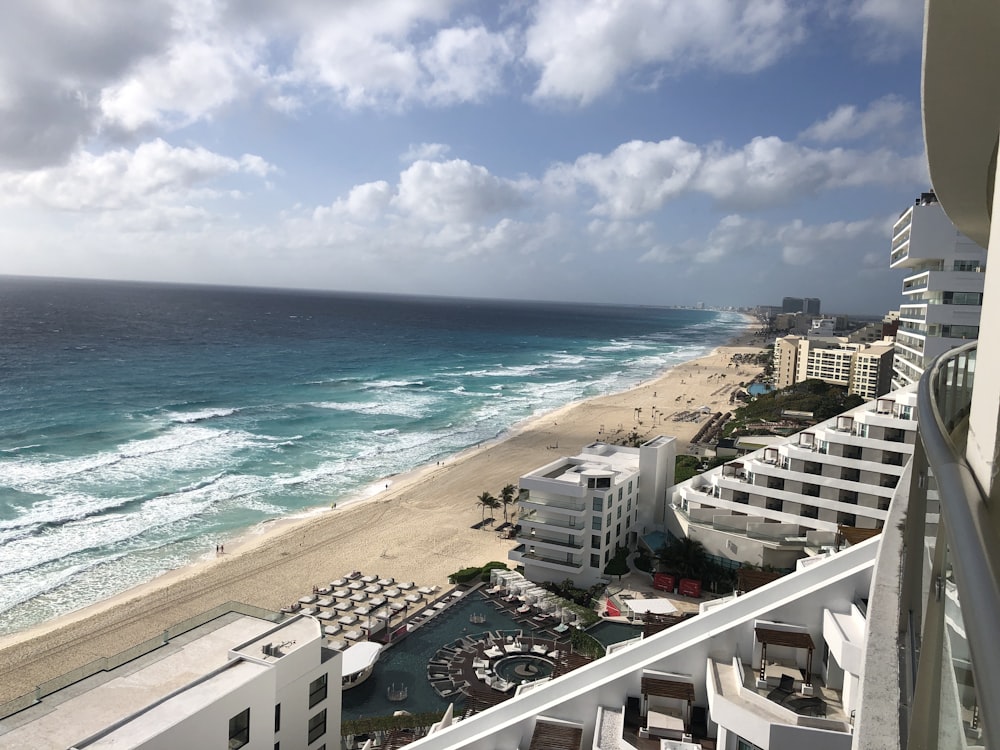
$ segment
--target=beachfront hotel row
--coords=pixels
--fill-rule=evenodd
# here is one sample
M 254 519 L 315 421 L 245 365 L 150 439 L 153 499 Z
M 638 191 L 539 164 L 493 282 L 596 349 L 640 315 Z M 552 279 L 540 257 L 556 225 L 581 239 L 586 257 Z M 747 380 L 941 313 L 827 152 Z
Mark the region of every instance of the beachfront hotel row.
M 702 601 L 696 616 L 609 647 L 605 656 L 550 678 L 508 686 L 510 698 L 468 716 L 450 707 L 427 733 L 376 731 L 342 738 L 341 701 L 372 663 L 357 651 L 328 649 L 322 620 L 303 611 L 277 621 L 233 612 L 115 670 L 66 687 L 0 721 L 0 747 L 306 749 L 408 745 L 421 750 L 570 748 L 891 750 L 897 748 L 1000 748 L 1000 514 L 1000 335 L 983 328 L 978 341 L 950 348 L 955 330 L 931 318 L 931 300 L 903 315 L 912 325 L 911 341 L 952 338 L 933 362 L 919 361 L 919 381 L 679 486 L 672 486 L 669 437 L 630 452 L 597 443 L 521 478 L 525 511 L 517 552 L 526 574 L 588 581 L 617 543 L 640 544 L 650 535 L 692 536 L 718 557 L 794 569 L 791 573 L 740 595 Z M 1000 67 L 1000 5 L 927 0 L 923 80 L 924 129 L 935 201 L 963 236 L 988 249 L 992 215 L 1000 203 L 996 172 L 1000 109 L 993 73 Z M 476 658 L 486 691 L 496 682 L 489 672 L 510 656 L 563 661 L 551 644 L 496 633 L 490 657 Z M 981 278 L 983 319 L 1000 321 L 1000 269 L 978 267 Z M 429 622 L 466 600 L 485 597 L 484 589 L 460 588 L 442 594 L 424 610 Z M 522 598 L 531 611 L 530 588 L 496 571 L 488 589 L 493 597 Z M 459 638 L 448 647 L 457 654 L 470 645 Z M 928 289 L 938 271 L 926 268 Z

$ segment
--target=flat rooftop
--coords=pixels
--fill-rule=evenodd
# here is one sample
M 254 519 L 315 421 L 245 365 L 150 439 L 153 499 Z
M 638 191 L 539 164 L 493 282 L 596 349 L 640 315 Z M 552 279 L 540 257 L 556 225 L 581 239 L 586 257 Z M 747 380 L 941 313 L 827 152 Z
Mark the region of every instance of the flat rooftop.
M 248 616 L 231 614 L 221 617 L 173 640 L 169 644 L 109 672 L 97 674 L 46 697 L 43 701 L 0 722 L 0 747 L 22 747 L 37 750 L 63 750 L 134 713 L 227 663 L 227 655 L 234 645 L 250 640 L 272 629 L 275 623 Z
M 250 659 L 272 663 L 312 642 L 317 641 L 322 635 L 318 621 L 310 617 L 297 617 L 278 624 L 270 623 L 269 632 L 265 632 L 237 645 L 229 645 L 234 654 Z

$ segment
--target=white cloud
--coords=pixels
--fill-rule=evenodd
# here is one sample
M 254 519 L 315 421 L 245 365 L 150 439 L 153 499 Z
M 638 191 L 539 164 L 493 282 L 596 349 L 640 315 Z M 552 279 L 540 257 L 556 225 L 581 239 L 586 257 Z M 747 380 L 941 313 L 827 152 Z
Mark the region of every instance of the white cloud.
M 786 265 L 797 266 L 809 264 L 822 257 L 834 257 L 838 254 L 846 253 L 862 241 L 866 244 L 887 240 L 887 232 L 891 224 L 883 217 L 848 222 L 838 221 L 819 224 L 808 224 L 798 219 L 779 225 L 738 214 L 731 214 L 721 219 L 703 240 L 691 239 L 674 246 L 656 245 L 640 258 L 640 262 L 673 263 L 684 260 L 700 264 L 714 264 L 747 255 L 761 259 L 779 257 Z
M 842 30 L 855 44 L 854 54 L 858 57 L 879 62 L 896 61 L 904 54 L 919 51 L 922 39 L 924 3 L 910 0 L 847 0 L 827 0 L 825 9 L 830 18 L 838 22 L 846 21 L 848 28 Z
M 806 37 L 802 13 L 780 0 L 638 0 L 611 4 L 597 0 L 542 0 L 536 7 L 533 23 L 526 33 L 526 59 L 542 71 L 534 93 L 535 98 L 559 100 L 586 104 L 611 90 L 624 76 L 651 67 L 661 67 L 669 73 L 700 67 L 735 73 L 753 73 L 772 65 Z
M 214 114 L 222 107 L 253 90 L 259 84 L 253 71 L 256 55 L 252 45 L 245 41 L 204 34 L 201 38 L 184 38 L 177 41 L 164 56 L 144 60 L 126 77 L 103 89 L 100 98 L 102 112 L 109 122 L 131 131 L 151 125 L 163 127 L 182 127 Z
M 22 173 L 0 173 L 0 201 L 7 203 L 24 203 L 66 211 L 111 211 L 126 208 L 141 208 L 151 204 L 179 203 L 196 198 L 218 197 L 224 193 L 208 186 L 215 180 L 240 173 L 261 176 L 273 169 L 262 158 L 247 154 L 237 160 L 200 148 L 174 147 L 160 139 L 141 144 L 135 150 L 119 149 L 98 155 L 87 152 L 76 153 L 66 165 Z
M 658 209 L 667 201 L 678 196 L 686 190 L 700 164 L 702 157 L 698 147 L 679 138 L 672 138 L 658 142 L 632 141 L 621 145 L 608 155 L 586 154 L 569 165 L 556 165 L 546 176 L 546 183 L 558 192 L 564 192 L 576 185 L 585 185 L 597 193 L 599 201 L 592 210 L 596 213 L 617 218 L 633 217 Z
M 920 184 L 926 181 L 926 163 L 922 156 L 904 157 L 888 150 L 813 149 L 772 137 L 756 137 L 740 149 L 732 149 L 716 143 L 703 148 L 678 138 L 657 142 L 633 141 L 620 146 L 607 155 L 586 154 L 571 164 L 556 164 L 544 176 L 545 187 L 553 196 L 572 196 L 581 186 L 596 192 L 597 200 L 590 209 L 593 213 L 619 219 L 641 216 L 659 210 L 668 202 L 690 193 L 706 194 L 724 206 L 736 208 L 757 208 L 792 203 L 827 190 L 872 185 Z
M 369 222 L 376 221 L 390 205 L 394 192 L 391 186 L 385 181 L 377 181 L 356 186 L 351 189 L 346 199 L 337 200 L 331 208 L 322 207 L 315 210 L 315 218 L 320 219 L 329 214 L 346 216 L 358 221 Z
M 503 212 L 515 210 L 523 204 L 525 186 L 494 176 L 485 168 L 467 161 L 454 159 L 444 162 L 417 161 L 401 173 L 397 194 L 393 201 L 393 205 L 410 216 L 430 223 L 462 223 L 474 221 Z
M 867 109 L 859 110 L 855 105 L 844 105 L 839 107 L 822 120 L 818 121 L 801 133 L 803 139 L 824 143 L 859 139 L 884 130 L 889 130 L 899 127 L 910 114 L 911 109 L 908 103 L 899 96 L 887 95 L 871 103 Z
M 442 0 L 396 0 L 379 4 L 378 12 L 373 12 L 369 3 L 350 2 L 333 4 L 300 19 L 299 36 L 294 54 L 294 68 L 283 78 L 292 84 L 319 86 L 331 91 L 346 108 L 372 107 L 396 107 L 415 102 L 437 105 L 476 101 L 500 87 L 504 68 L 513 61 L 513 52 L 504 33 L 491 31 L 479 23 L 446 25 L 453 3 Z M 440 26 L 428 36 L 427 27 Z

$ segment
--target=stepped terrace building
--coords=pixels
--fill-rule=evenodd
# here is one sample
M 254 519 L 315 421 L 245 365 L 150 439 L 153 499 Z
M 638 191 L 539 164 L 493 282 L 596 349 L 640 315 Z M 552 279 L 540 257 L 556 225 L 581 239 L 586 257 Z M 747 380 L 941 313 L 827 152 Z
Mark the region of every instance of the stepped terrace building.
M 599 442 L 586 446 L 577 456 L 560 458 L 521 477 L 519 481 L 519 545 L 508 554 L 511 560 L 524 566 L 525 578 L 539 582 L 572 579 L 577 586 L 587 587 L 600 581 L 605 567 L 619 546 L 634 547 L 638 535 L 663 525 L 666 509 L 666 490 L 673 482 L 676 450 L 674 437 L 659 436 L 636 449 Z
M 835 545 L 840 527 L 874 530 L 884 527 L 889 507 L 914 448 L 916 437 L 916 391 L 911 388 L 882 397 L 790 437 L 785 443 L 758 450 L 671 488 L 671 510 L 666 530 L 675 536 L 688 536 L 701 542 L 711 554 L 721 558 L 786 569 L 793 567 L 797 559 Z

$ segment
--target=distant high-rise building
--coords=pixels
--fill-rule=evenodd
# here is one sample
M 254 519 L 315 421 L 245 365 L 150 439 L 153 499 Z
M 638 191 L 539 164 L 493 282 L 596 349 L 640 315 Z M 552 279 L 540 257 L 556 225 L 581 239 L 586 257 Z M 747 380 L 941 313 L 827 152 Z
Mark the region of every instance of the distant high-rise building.
M 809 314 L 820 315 L 821 301 L 817 298 L 813 298 L 783 297 L 782 304 L 782 313 L 794 313 L 801 312 Z
M 907 272 L 902 288 L 904 299 L 900 308 L 900 322 L 895 345 L 893 387 L 898 388 L 916 382 L 933 359 L 947 350 L 978 337 L 983 293 L 986 251 L 956 229 L 945 213 L 933 192 L 924 193 L 899 218 L 894 225 L 889 268 L 904 268 Z
M 803 309 L 803 299 L 795 297 L 784 297 L 782 301 L 782 313 L 792 313 L 801 312 Z

